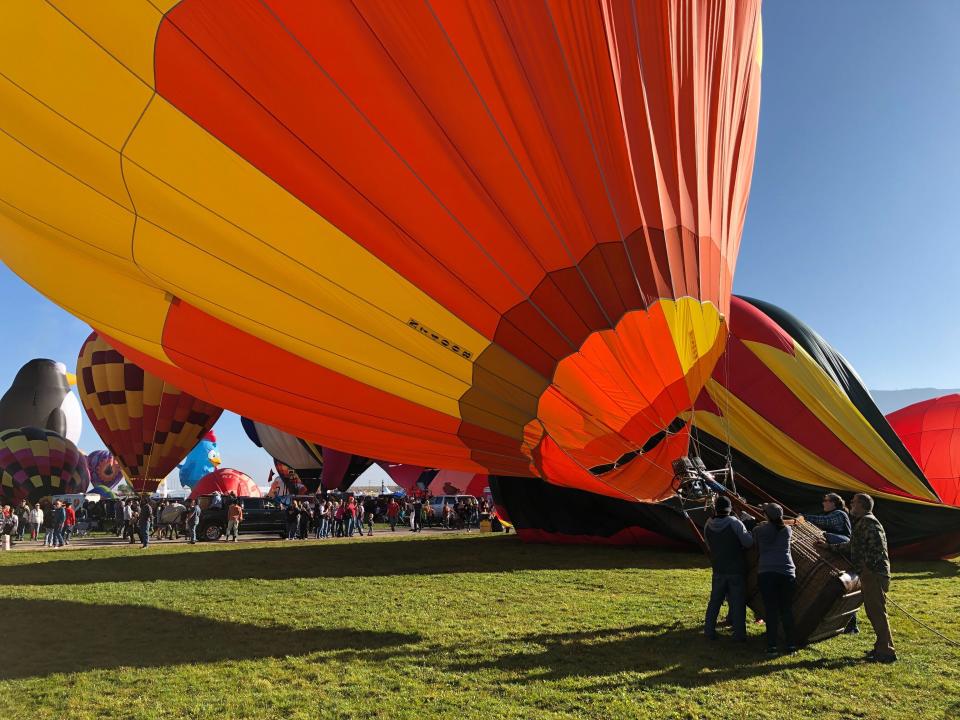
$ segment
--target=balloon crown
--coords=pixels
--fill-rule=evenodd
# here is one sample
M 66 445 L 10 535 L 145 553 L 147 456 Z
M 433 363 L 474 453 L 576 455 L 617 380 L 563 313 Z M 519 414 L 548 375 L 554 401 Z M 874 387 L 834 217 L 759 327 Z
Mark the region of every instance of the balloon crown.
M 213 430 L 209 430 L 203 437 L 202 440 L 203 440 L 215 443 L 217 442 L 215 434 Z

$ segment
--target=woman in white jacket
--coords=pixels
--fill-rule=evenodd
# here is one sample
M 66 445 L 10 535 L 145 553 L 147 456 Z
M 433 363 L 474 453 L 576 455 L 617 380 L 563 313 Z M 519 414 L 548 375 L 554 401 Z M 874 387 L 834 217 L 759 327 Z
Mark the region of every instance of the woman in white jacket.
M 38 502 L 30 511 L 29 516 L 29 525 L 31 540 L 37 540 L 39 536 L 39 531 L 43 524 L 44 514 Z

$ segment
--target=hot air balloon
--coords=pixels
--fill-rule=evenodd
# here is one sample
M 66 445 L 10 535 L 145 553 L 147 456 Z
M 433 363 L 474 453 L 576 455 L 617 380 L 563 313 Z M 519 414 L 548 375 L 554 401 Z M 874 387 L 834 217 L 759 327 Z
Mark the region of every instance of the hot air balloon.
M 208 431 L 203 437 L 199 443 L 193 448 L 179 467 L 179 480 L 182 487 L 191 488 L 203 477 L 217 469 L 222 461 L 216 442 L 216 437 L 213 431 Z
M 47 359 L 34 359 L 24 364 L 17 373 L 11 386 L 0 399 L 0 428 L 41 427 L 65 437 L 75 444 L 79 442 L 82 429 L 82 413 L 78 399 L 71 391 L 71 385 L 75 385 L 75 378 L 62 363 Z
M 114 492 L 125 480 L 119 463 L 111 453 L 105 450 L 96 450 L 85 456 L 90 475 L 90 481 L 95 487 L 101 485 L 105 486 Z
M 78 469 L 83 460 L 79 449 L 69 440 L 45 428 L 26 427 L 0 431 L 0 493 L 5 503 L 16 504 L 23 500 L 33 503 L 46 496 L 84 492 L 88 484 L 88 476 L 79 474 Z
M 888 421 L 921 469 L 933 488 L 944 503 L 956 506 L 960 505 L 960 394 L 951 394 L 913 404 L 887 415 Z
M 430 485 L 430 492 L 435 495 L 455 495 L 462 494 L 480 497 L 484 495 L 488 489 L 489 483 L 488 476 L 484 474 L 466 473 L 457 471 L 441 470 Z
M 211 428 L 221 414 L 222 410 L 185 392 L 129 361 L 93 332 L 81 348 L 77 366 L 78 386 L 83 404 L 89 418 L 105 444 L 120 463 L 127 478 L 136 492 L 152 492 Z
M 902 557 L 937 558 L 960 553 L 960 509 L 942 503 L 935 487 L 882 414 L 849 363 L 810 327 L 776 306 L 753 299 L 734 297 L 731 304 L 730 336 L 725 353 L 686 422 L 694 427 L 692 453 L 700 456 L 710 469 L 734 469 L 741 484 L 736 489 L 753 501 L 763 500 L 766 493 L 798 513 L 818 511 L 824 492 L 838 492 L 846 496 L 865 491 L 876 499 L 875 514 L 884 524 L 892 553 Z M 553 486 L 540 479 L 491 477 L 491 487 L 499 507 L 508 512 L 522 539 L 552 542 L 583 542 L 695 547 L 698 538 L 676 497 L 659 502 L 628 502 L 599 494 Z
M 278 465 L 278 471 L 285 481 L 284 473 L 280 471 L 280 463 L 294 470 L 298 480 L 312 493 L 321 488 L 328 490 L 347 490 L 355 481 L 373 462 L 368 458 L 321 447 L 313 443 L 296 437 L 283 431 L 243 417 L 241 423 L 250 440 L 270 454 Z
M 209 495 L 216 491 L 225 494 L 234 493 L 238 496 L 261 497 L 261 492 L 255 482 L 249 476 L 242 472 L 231 468 L 220 468 L 205 476 L 198 482 L 192 490 L 189 497 L 195 499 L 205 495 Z
M 320 445 L 363 456 L 466 472 L 532 476 L 622 499 L 661 497 L 669 483 L 668 460 L 685 451 L 686 429 L 610 475 L 590 473 L 644 447 L 692 405 L 723 349 L 730 292 L 752 171 L 760 96 L 760 0 L 666 0 L 662 2 L 410 3 L 334 0 L 317 3 L 192 0 L 158 6 L 145 0 L 123 3 L 122 21 L 106 22 L 98 4 L 52 2 L 4 4 L 0 12 L 0 258 L 29 283 L 103 333 L 126 357 L 191 394 Z

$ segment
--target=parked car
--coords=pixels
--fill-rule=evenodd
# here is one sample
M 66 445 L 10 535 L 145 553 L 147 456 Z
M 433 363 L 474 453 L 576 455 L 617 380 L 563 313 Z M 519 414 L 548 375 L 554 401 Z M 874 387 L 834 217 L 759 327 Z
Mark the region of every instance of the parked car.
M 441 522 L 443 505 L 448 504 L 455 508 L 462 500 L 465 504 L 476 499 L 472 496 L 468 495 L 441 495 L 434 496 L 429 500 L 433 516 L 433 522 L 437 523 Z
M 263 533 L 277 533 L 281 538 L 286 538 L 286 510 L 275 498 L 240 497 L 236 500 L 243 504 L 244 518 L 239 527 L 240 534 Z M 226 503 L 220 508 L 209 508 L 209 496 L 200 497 L 202 510 L 198 530 L 198 537 L 203 540 L 215 541 L 224 535 L 227 526 Z

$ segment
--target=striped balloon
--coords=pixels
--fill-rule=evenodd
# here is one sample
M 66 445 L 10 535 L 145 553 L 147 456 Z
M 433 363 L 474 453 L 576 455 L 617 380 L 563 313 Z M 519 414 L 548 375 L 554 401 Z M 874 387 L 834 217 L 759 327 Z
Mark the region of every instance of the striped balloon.
M 6 503 L 18 503 L 23 500 L 34 502 L 45 496 L 83 492 L 87 489 L 87 480 L 77 470 L 84 461 L 81 452 L 71 441 L 50 430 L 32 427 L 0 431 L 0 495 Z
M 87 414 L 104 443 L 120 464 L 131 485 L 137 492 L 152 492 L 213 426 L 223 410 L 184 392 L 131 362 L 92 332 L 81 349 L 77 367 L 78 389 Z

